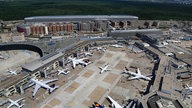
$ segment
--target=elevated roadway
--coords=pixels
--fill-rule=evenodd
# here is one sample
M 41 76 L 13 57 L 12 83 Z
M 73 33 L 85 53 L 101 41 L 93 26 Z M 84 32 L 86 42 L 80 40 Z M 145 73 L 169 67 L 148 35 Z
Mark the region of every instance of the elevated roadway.
M 43 50 L 37 46 L 30 44 L 23 44 L 15 43 L 11 43 L 9 44 L 0 44 L 0 51 L 16 50 L 28 50 L 36 52 L 42 57 L 44 54 Z

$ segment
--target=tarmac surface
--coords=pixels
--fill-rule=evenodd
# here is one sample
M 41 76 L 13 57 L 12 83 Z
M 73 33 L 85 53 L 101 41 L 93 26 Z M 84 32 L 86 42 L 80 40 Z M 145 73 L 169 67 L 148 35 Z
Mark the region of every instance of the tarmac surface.
M 122 106 L 123 100 L 136 97 L 141 95 L 138 95 L 140 90 L 143 90 L 147 85 L 148 81 L 138 80 L 128 81 L 127 79 L 127 75 L 123 75 L 122 72 L 125 66 L 129 66 L 139 64 L 138 67 L 140 67 L 143 72 L 141 73 L 144 74 L 151 74 L 151 73 L 150 69 L 148 70 L 149 67 L 153 67 L 153 64 L 150 64 L 150 60 L 148 59 L 145 61 L 140 62 L 140 60 L 145 59 L 146 59 L 144 53 L 140 54 L 136 54 L 128 52 L 127 53 L 127 48 L 113 48 L 109 47 L 107 51 L 105 53 L 101 52 L 100 53 L 102 54 L 96 54 L 97 56 L 94 56 L 90 59 L 93 59 L 92 63 L 78 72 L 78 74 L 76 69 L 74 69 L 75 75 L 73 72 L 73 75 L 66 79 L 70 79 L 64 85 L 60 86 L 58 90 L 51 94 L 42 102 L 38 104 L 38 107 L 43 108 L 60 108 L 64 107 L 69 108 L 85 108 L 92 105 L 94 102 L 98 102 L 110 107 L 110 103 L 107 101 L 106 97 L 109 95 L 113 98 Z M 105 66 L 103 65 L 108 64 L 111 66 L 108 68 L 113 70 L 109 71 L 108 71 L 101 74 L 99 73 L 100 71 L 99 66 Z M 135 71 L 135 69 L 131 69 L 131 71 Z M 146 62 L 149 65 L 145 66 Z M 134 58 L 138 58 L 136 60 L 132 59 Z M 102 56 L 98 57 L 98 55 Z M 77 69 L 79 68 L 78 66 Z M 139 90 L 134 90 L 137 89 Z
M 110 90 L 114 87 L 121 77 L 121 73 L 120 75 L 121 70 L 115 68 L 118 63 L 123 60 L 123 61 L 128 60 L 126 57 L 126 53 L 122 52 L 105 51 L 107 52 L 99 59 L 93 62 L 93 63 L 86 67 L 77 75 L 78 77 L 72 81 L 71 81 L 67 84 L 61 87 L 54 93 L 48 98 L 44 101 L 44 105 L 41 106 L 41 108 L 61 108 L 65 106 L 70 106 L 74 108 L 84 108 L 88 106 L 91 106 L 94 102 L 98 102 L 101 100 L 105 99 L 105 97 L 109 94 Z M 100 70 L 97 66 L 102 66 L 107 63 L 111 64 L 110 65 L 109 69 L 112 69 L 112 71 L 99 74 Z
M 128 70 L 135 72 L 138 67 L 143 75 L 151 74 L 154 63 L 151 63 L 151 60 L 146 57 L 145 53 L 140 53 L 136 54 L 124 46 L 124 48 L 118 48 L 108 47 L 105 52 L 101 51 L 93 51 L 94 53 L 93 57 L 88 57 L 92 63 L 85 67 L 79 65 L 74 69 L 72 69 L 70 63 L 65 67 L 69 68 L 70 72 L 67 76 L 62 74 L 58 76 L 57 71 L 60 67 L 52 71 L 48 78 L 52 79 L 55 78 L 59 78 L 59 80 L 55 82 L 49 84 L 49 85 L 54 84 L 60 87 L 50 94 L 49 95 L 46 89 L 40 88 L 37 92 L 34 99 L 32 96 L 32 92 L 34 88 L 32 87 L 26 89 L 23 95 L 15 94 L 19 96 L 13 96 L 16 97 L 25 97 L 25 106 L 22 108 L 82 108 L 87 108 L 88 106 L 92 106 L 93 102 L 98 102 L 104 105 L 109 106 L 111 105 L 106 98 L 109 95 L 122 106 L 125 99 L 131 99 L 137 97 L 138 99 L 142 97 L 140 94 L 141 91 L 145 91 L 148 81 L 140 80 L 127 80 L 130 76 L 122 73 L 126 65 L 130 69 Z M 105 72 L 100 75 L 100 69 L 97 67 L 102 66 L 102 67 L 106 64 L 110 64 L 109 69 L 113 70 Z

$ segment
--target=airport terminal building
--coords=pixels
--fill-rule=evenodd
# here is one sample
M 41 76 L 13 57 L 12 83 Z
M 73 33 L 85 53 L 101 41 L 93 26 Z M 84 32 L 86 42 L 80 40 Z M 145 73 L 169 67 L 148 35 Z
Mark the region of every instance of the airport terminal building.
M 17 31 L 20 32 L 24 32 L 26 36 L 27 35 L 46 35 L 58 33 L 62 33 L 69 34 L 73 32 L 73 31 L 90 33 L 99 32 L 103 32 L 109 29 L 114 28 L 120 29 L 121 28 L 126 28 L 130 25 L 132 21 L 137 21 L 139 17 L 127 15 L 70 15 L 68 16 L 40 16 L 28 17 L 23 20 L 25 20 L 25 24 L 18 25 L 17 27 Z

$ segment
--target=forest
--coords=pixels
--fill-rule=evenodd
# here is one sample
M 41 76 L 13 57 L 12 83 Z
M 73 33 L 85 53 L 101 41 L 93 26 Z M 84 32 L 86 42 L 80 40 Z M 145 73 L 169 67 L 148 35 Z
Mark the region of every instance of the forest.
M 26 17 L 33 16 L 57 15 L 118 15 L 132 15 L 137 16 L 142 20 L 192 20 L 192 7 L 191 5 L 171 4 L 155 3 L 147 2 L 133 2 L 129 1 L 111 0 L 10 0 L 6 1 L 0 1 L 0 19 L 7 21 L 8 20 L 22 20 Z

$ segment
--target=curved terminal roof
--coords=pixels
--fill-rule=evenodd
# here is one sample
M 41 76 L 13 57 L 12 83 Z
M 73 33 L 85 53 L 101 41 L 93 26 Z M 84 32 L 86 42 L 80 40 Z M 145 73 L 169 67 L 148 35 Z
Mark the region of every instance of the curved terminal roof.
M 27 17 L 23 19 L 27 22 L 50 22 L 65 21 L 76 21 L 91 20 L 138 20 L 138 17 L 137 16 L 125 15 L 69 15 L 65 16 L 41 16 Z

